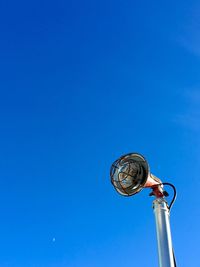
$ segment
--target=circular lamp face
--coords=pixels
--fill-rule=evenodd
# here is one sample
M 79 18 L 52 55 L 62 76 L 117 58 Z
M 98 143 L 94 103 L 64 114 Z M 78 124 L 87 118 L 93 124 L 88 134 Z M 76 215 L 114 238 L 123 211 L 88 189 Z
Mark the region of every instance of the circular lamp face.
M 121 157 L 112 164 L 110 172 L 111 182 L 119 194 L 126 196 L 130 196 L 135 194 L 139 192 L 143 187 L 147 180 L 149 173 L 149 167 L 147 162 L 143 156 L 137 153 L 131 153 L 125 155 Z

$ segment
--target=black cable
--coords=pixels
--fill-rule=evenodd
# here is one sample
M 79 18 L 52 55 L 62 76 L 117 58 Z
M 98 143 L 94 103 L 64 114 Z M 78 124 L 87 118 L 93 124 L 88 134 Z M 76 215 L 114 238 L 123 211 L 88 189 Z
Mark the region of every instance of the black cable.
M 176 262 L 175 253 L 174 252 L 174 248 L 173 251 L 173 255 L 174 263 L 174 267 L 177 267 Z
M 161 184 L 166 185 L 167 185 L 171 187 L 173 189 L 174 193 L 173 197 L 170 204 L 169 205 L 169 210 L 170 210 L 176 199 L 177 195 L 176 189 L 174 185 L 170 183 L 166 182 L 165 182 Z
M 170 210 L 176 199 L 177 194 L 176 189 L 174 185 L 170 183 L 165 182 L 161 184 L 166 185 L 167 185 L 173 188 L 174 194 L 174 195 L 171 202 L 169 206 L 169 210 Z M 173 248 L 173 255 L 174 263 L 174 267 L 177 267 L 175 255 L 174 250 Z

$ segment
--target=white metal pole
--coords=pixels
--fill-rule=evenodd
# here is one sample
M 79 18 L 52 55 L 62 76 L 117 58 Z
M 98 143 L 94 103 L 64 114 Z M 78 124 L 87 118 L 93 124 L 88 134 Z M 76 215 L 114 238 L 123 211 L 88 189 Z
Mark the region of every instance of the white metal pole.
M 165 199 L 161 197 L 162 198 L 158 198 L 153 201 L 153 206 L 155 217 L 156 223 L 157 241 L 158 245 L 159 265 L 161 267 L 175 267 L 174 260 L 172 243 L 170 227 L 169 216 L 169 209 L 167 205 L 167 203 Z

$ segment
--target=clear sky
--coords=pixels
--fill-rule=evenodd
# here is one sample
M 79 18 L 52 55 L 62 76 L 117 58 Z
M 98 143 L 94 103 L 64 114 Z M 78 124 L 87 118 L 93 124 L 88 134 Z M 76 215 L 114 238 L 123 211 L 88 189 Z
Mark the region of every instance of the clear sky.
M 158 266 L 157 249 L 154 218 L 149 190 L 145 190 L 131 198 L 123 198 L 115 192 L 110 183 L 109 172 L 111 163 L 124 153 L 139 152 L 148 159 L 152 172 L 163 180 L 174 183 L 178 191 L 178 197 L 171 213 L 171 225 L 174 245 L 178 266 L 185 267 L 196 267 L 199 263 L 199 237 L 200 203 L 199 199 L 200 135 L 200 6 L 199 1 L 164 1 L 102 0 L 46 1 L 48 0 L 20 1 L 7 0 L 0 3 L 0 179 L 0 267 L 117 267 L 132 266 L 145 267 Z

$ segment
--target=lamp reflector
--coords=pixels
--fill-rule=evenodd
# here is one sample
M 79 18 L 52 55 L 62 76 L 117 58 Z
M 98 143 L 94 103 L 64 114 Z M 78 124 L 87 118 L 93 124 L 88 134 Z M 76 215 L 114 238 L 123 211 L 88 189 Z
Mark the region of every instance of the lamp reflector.
M 121 157 L 112 164 L 110 171 L 111 182 L 118 193 L 125 196 L 130 196 L 135 194 L 139 192 L 145 187 L 151 187 L 155 185 L 157 185 L 161 182 L 158 178 L 151 174 L 150 173 L 149 166 L 146 160 L 141 154 L 135 153 L 130 153 Z

